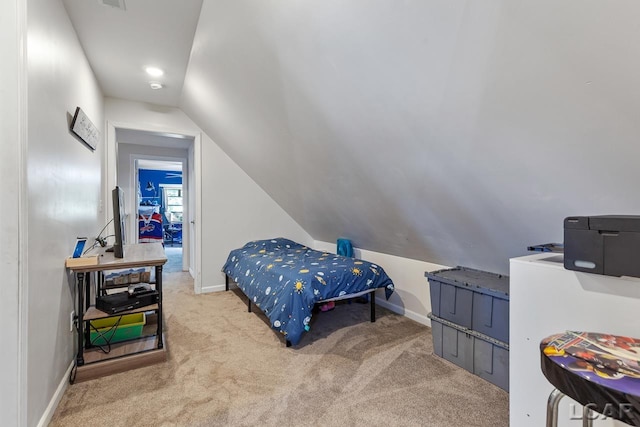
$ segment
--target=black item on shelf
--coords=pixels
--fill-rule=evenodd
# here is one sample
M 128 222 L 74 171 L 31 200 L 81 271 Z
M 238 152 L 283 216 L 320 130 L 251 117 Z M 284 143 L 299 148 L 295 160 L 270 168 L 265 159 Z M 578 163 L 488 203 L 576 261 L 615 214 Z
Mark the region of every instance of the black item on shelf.
M 630 215 L 604 215 L 602 216 L 578 216 L 565 218 L 564 223 L 564 268 L 571 270 L 614 276 L 627 276 L 640 277 L 640 216 Z
M 96 308 L 110 314 L 114 314 L 154 304 L 158 302 L 158 292 L 154 290 L 149 290 L 151 291 L 138 293 L 135 295 L 130 295 L 127 291 L 99 297 L 96 300 Z

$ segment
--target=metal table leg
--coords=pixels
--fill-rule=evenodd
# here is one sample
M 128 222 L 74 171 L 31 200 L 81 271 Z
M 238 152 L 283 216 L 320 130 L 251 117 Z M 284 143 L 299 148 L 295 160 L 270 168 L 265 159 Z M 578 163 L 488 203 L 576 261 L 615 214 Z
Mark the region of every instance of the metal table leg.
M 547 406 L 547 412 L 546 427 L 557 427 L 558 413 L 558 406 L 560 401 L 565 395 L 557 389 L 554 389 L 549 396 Z
M 77 347 L 76 365 L 80 366 L 84 365 L 83 351 L 84 343 L 83 344 L 84 336 L 83 330 L 84 326 L 84 310 L 83 306 L 84 302 L 84 283 L 85 273 L 76 273 L 77 291 L 78 292 L 77 299 L 77 326 L 78 330 L 77 343 L 78 349 Z
M 595 412 L 588 407 L 589 406 L 584 406 L 583 409 L 583 413 L 582 417 L 583 421 L 583 427 L 592 427 L 593 425 L 593 420 L 595 416 Z
M 162 306 L 163 302 L 162 285 L 162 274 L 163 268 L 162 264 L 155 267 L 155 273 L 156 289 L 158 293 L 158 297 L 157 324 L 158 348 L 159 349 L 163 348 L 163 319 Z

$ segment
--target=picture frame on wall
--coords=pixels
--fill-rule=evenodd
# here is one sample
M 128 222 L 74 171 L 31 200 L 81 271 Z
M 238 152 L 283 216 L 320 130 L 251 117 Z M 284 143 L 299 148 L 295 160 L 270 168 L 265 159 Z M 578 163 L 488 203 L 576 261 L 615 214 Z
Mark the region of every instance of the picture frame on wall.
M 95 150 L 99 141 L 100 133 L 96 126 L 91 121 L 81 108 L 77 106 L 71 124 L 70 129 L 80 140 L 93 150 Z

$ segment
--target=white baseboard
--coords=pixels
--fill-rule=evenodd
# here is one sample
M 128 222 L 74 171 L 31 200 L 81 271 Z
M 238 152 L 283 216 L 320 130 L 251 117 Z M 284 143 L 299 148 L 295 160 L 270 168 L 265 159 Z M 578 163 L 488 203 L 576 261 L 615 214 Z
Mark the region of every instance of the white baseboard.
M 73 360 L 63 376 L 61 381 L 54 394 L 49 404 L 45 410 L 37 425 L 39 427 L 44 427 L 48 426 L 54 414 L 56 409 L 68 386 L 69 382 L 69 377 L 74 366 L 75 362 L 75 355 Z
M 420 314 L 412 311 L 411 310 L 407 310 L 403 307 L 393 304 L 392 304 L 385 300 L 380 298 L 376 298 L 376 304 L 388 309 L 396 313 L 404 316 L 410 319 L 427 326 L 431 327 L 431 322 L 429 318 L 425 315 Z
M 201 293 L 207 293 L 214 292 L 225 291 L 226 289 L 225 285 L 223 284 L 219 285 L 207 286 L 203 286 L 201 289 Z

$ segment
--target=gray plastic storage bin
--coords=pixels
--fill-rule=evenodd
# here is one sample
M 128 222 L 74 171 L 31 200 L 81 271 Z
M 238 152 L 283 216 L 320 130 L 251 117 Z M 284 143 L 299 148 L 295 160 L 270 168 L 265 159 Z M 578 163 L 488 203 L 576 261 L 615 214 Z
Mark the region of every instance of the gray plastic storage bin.
M 509 280 L 508 276 L 462 267 L 457 267 L 452 269 L 448 269 L 424 273 L 429 280 L 432 313 L 436 316 L 503 342 L 509 343 Z
M 435 354 L 473 373 L 473 347 L 470 335 L 462 332 L 462 328 L 456 327 L 443 319 L 434 316 L 430 313 L 428 316 L 432 321 L 431 325 L 432 330 L 433 348 Z
M 431 312 L 427 315 L 431 319 L 433 348 L 436 355 L 445 359 L 509 392 L 509 357 L 508 344 L 468 329 L 462 327 L 446 320 L 436 317 Z

